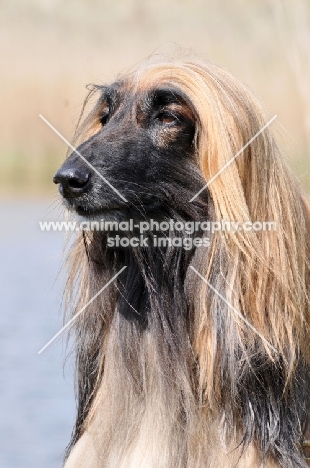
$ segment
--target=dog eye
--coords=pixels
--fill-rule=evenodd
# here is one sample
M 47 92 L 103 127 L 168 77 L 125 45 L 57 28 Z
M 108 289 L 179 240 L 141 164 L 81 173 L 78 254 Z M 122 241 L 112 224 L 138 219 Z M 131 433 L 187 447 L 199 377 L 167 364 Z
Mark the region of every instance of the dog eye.
M 106 112 L 100 116 L 99 119 L 100 124 L 103 126 L 107 123 L 109 117 L 109 113 L 107 112 Z
M 165 125 L 169 125 L 175 123 L 176 123 L 179 121 L 177 117 L 174 115 L 166 112 L 162 112 L 157 115 L 156 119 Z

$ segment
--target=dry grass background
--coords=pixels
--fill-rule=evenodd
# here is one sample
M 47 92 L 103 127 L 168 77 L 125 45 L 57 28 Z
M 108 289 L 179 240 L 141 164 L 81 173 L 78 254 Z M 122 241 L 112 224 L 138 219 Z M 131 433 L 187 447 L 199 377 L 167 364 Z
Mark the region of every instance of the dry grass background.
M 310 4 L 309 0 L 234 0 L 147 0 L 0 0 L 1 75 L 0 98 L 1 105 L 0 122 L 0 193 L 4 195 L 36 193 L 51 189 L 51 177 L 66 154 L 65 144 L 37 117 L 40 112 L 70 140 L 85 94 L 85 84 L 94 82 L 101 83 L 112 80 L 116 75 L 134 65 L 154 51 L 160 54 L 178 55 L 182 49 L 223 66 L 249 86 L 266 105 L 268 118 L 277 113 L 279 118 L 272 127 L 280 134 L 287 157 L 302 184 L 310 191 L 310 36 L 309 32 Z

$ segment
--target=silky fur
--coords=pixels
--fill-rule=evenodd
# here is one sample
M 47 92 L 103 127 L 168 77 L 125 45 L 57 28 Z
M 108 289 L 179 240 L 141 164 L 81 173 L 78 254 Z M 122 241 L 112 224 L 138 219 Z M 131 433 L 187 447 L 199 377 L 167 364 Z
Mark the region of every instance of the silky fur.
M 132 133 L 141 123 L 134 104 L 149 90 L 174 87 L 187 117 L 187 130 L 194 124 L 191 144 L 171 165 L 168 175 L 164 150 L 174 159 L 176 151 L 169 153 L 169 146 L 177 144 L 169 128 L 153 143 L 158 152 L 158 160 L 147 160 L 147 165 L 166 168 L 165 172 L 149 180 L 134 170 L 132 164 L 140 167 L 139 150 L 129 149 L 128 158 L 115 163 L 107 177 L 125 169 L 121 180 L 112 182 L 133 206 L 139 200 L 139 218 L 192 220 L 275 221 L 277 228 L 275 232 L 238 231 L 217 232 L 212 237 L 210 247 L 186 251 L 179 247 L 161 248 L 110 249 L 106 247 L 106 233 L 98 232 L 80 234 L 69 255 L 68 299 L 71 304 L 76 293 L 74 313 L 90 300 L 123 266 L 128 267 L 85 311 L 75 322 L 78 411 L 76 424 L 67 455 L 66 468 L 155 468 L 307 467 L 302 445 L 309 423 L 310 395 L 309 297 L 310 217 L 305 198 L 286 166 L 268 127 L 190 204 L 189 199 L 229 161 L 266 124 L 266 118 L 254 95 L 227 72 L 213 65 L 194 60 L 165 63 L 147 63 L 117 80 L 123 102 L 127 100 L 127 113 L 115 110 L 115 124 L 101 117 L 106 114 L 100 99 L 77 135 L 86 141 L 79 150 L 97 167 L 105 170 L 89 147 L 101 141 L 103 161 L 117 140 L 117 152 L 130 141 L 134 146 L 125 123 L 129 119 Z M 99 179 L 84 204 L 89 211 L 92 202 L 100 212 L 100 200 L 118 199 Z M 200 272 L 216 290 L 251 323 L 259 333 L 254 332 L 189 266 Z M 112 219 L 125 219 L 126 205 L 121 204 Z M 102 201 L 103 213 L 109 212 L 107 202 Z M 90 94 L 101 92 L 103 88 L 95 87 Z M 132 196 L 135 186 L 139 195 Z M 150 205 L 153 196 L 156 205 Z

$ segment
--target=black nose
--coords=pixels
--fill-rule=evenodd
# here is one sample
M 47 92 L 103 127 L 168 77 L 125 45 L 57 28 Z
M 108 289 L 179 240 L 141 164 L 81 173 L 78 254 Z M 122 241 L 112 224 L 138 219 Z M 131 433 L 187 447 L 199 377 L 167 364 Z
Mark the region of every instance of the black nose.
M 73 196 L 78 196 L 82 194 L 88 190 L 90 183 L 90 172 L 85 168 L 75 168 L 63 166 L 57 171 L 53 179 L 55 184 L 60 184 L 59 190 L 64 196 L 68 195 L 72 197 Z

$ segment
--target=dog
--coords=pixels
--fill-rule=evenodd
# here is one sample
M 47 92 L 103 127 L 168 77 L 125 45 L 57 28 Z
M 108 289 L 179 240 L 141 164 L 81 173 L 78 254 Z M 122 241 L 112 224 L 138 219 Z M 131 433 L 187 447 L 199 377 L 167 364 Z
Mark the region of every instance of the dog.
M 310 304 L 309 300 L 310 258 L 310 217 L 308 201 L 284 162 L 261 107 L 251 92 L 226 71 L 212 64 L 186 59 L 159 63 L 149 61 L 120 77 L 111 85 L 91 86 L 86 106 L 96 97 L 96 103 L 77 131 L 76 141 L 79 146 L 66 160 L 54 177 L 66 206 L 84 220 L 126 224 L 121 235 L 129 241 L 118 246 L 108 230 L 81 230 L 69 253 L 68 301 L 73 315 L 87 305 L 74 323 L 76 350 L 77 418 L 65 460 L 65 468 L 204 468 L 305 467 L 310 405 Z M 203 222 L 217 223 L 229 219 L 241 226 L 248 222 L 275 222 L 276 230 L 268 232 L 244 229 L 204 232 Z M 152 220 L 160 230 L 146 232 L 141 245 L 137 226 Z M 169 223 L 198 227 L 193 231 L 166 229 Z

